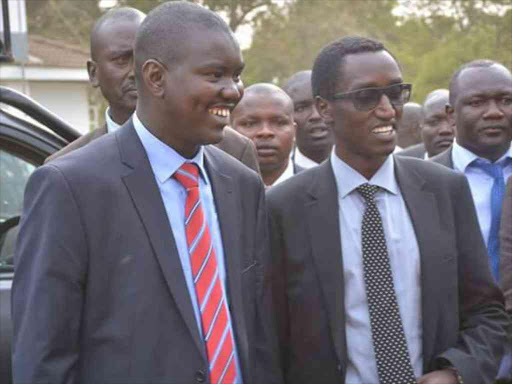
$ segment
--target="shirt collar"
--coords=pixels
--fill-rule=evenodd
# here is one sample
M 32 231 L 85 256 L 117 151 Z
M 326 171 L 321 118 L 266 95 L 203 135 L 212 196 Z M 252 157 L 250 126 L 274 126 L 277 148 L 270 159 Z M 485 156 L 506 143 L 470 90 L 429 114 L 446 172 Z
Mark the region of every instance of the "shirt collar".
M 145 150 L 154 173 L 160 183 L 164 183 L 186 162 L 195 164 L 199 167 L 200 173 L 205 182 L 208 183 L 207 175 L 204 166 L 204 149 L 202 145 L 195 156 L 191 159 L 186 159 L 171 147 L 161 141 L 150 132 L 142 123 L 135 112 L 132 117 L 133 124 Z
M 113 121 L 109 114 L 110 110 L 110 107 L 108 107 L 105 112 L 105 119 L 107 127 L 107 132 L 110 133 L 114 132 L 122 126 Z
M 470 164 L 477 159 L 491 163 L 488 159 L 481 158 L 472 152 L 458 144 L 455 139 L 452 148 L 452 159 L 455 169 L 463 173 Z M 509 162 L 511 161 L 506 159 L 512 159 L 512 149 L 509 149 L 502 157 L 494 163 Z
M 345 197 L 361 185 L 367 183 L 378 186 L 383 189 L 393 194 L 398 194 L 399 190 L 394 171 L 394 159 L 392 155 L 389 155 L 386 160 L 370 180 L 368 180 L 358 172 L 343 161 L 333 151 L 331 155 L 331 162 L 333 169 L 338 190 L 338 193 L 341 198 Z
M 273 186 L 274 186 L 280 183 L 293 176 L 294 174 L 293 163 L 290 159 L 287 166 L 283 172 L 279 177 L 272 185 Z
M 295 155 L 294 159 L 295 163 L 303 167 L 304 168 L 310 168 L 318 165 L 318 163 L 304 155 L 296 145 L 295 150 Z

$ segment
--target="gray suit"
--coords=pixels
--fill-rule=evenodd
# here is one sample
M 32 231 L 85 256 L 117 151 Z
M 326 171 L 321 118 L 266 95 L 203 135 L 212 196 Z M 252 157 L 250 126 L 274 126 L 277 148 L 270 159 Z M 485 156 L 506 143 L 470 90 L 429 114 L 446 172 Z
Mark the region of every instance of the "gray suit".
M 430 159 L 429 160 L 434 162 L 445 166 L 449 168 L 454 169 L 454 166 L 452 158 L 452 147 L 450 147 L 450 148 L 435 156 Z
M 259 164 L 258 164 L 256 148 L 255 147 L 251 140 L 240 134 L 227 125 L 224 129 L 224 137 L 220 142 L 214 145 L 235 158 L 253 170 L 260 174 Z M 49 162 L 63 155 L 73 151 L 86 145 L 100 137 L 108 133 L 106 124 L 101 127 L 90 132 L 80 137 L 52 155 L 45 159 L 45 163 Z
M 424 159 L 426 151 L 423 143 L 421 143 L 409 147 L 404 149 L 403 150 L 396 153 L 396 155 L 401 156 L 406 156 Z
M 495 375 L 504 348 L 505 326 L 509 323 L 503 307 L 503 297 L 491 277 L 468 185 L 464 177 L 438 165 L 412 158 L 395 156 L 395 173 L 411 217 L 419 248 L 421 261 L 422 317 L 424 372 L 438 369 L 439 358 L 446 358 L 458 369 L 466 384 L 488 383 Z M 274 300 L 284 373 L 287 383 L 344 383 L 347 365 L 347 348 L 345 335 L 344 290 L 350 288 L 343 284 L 343 256 L 341 252 L 337 189 L 330 160 L 318 166 L 300 173 L 293 178 L 271 189 L 267 193 L 271 229 L 272 253 L 274 264 Z
M 28 182 L 15 263 L 16 271 L 12 289 L 14 334 L 13 371 L 14 383 L 124 383 L 177 383 L 208 382 L 206 353 L 196 323 L 179 256 L 160 193 L 144 149 L 130 121 L 113 134 L 105 135 L 91 143 L 36 170 Z M 280 382 L 275 353 L 272 319 L 266 309 L 271 305 L 268 278 L 269 258 L 263 184 L 256 174 L 217 148 L 210 146 L 205 149 L 205 165 L 211 182 L 222 235 L 226 268 L 226 287 L 244 383 Z

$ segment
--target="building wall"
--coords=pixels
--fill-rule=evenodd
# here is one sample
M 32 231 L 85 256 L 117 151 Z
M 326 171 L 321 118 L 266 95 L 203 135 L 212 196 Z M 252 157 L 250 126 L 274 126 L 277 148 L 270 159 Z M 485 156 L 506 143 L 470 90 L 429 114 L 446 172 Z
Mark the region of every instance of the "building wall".
M 89 116 L 89 110 L 87 90 L 87 84 L 71 82 L 35 82 L 30 82 L 30 91 L 33 98 L 63 119 L 76 129 L 83 134 L 89 132 L 90 127 Z
M 88 93 L 88 83 L 80 82 L 44 81 L 28 81 L 24 83 L 20 81 L 11 80 L 9 81 L 0 81 L 0 85 L 10 87 L 31 97 L 67 122 L 73 127 L 83 134 L 89 132 L 90 128 L 90 123 Z

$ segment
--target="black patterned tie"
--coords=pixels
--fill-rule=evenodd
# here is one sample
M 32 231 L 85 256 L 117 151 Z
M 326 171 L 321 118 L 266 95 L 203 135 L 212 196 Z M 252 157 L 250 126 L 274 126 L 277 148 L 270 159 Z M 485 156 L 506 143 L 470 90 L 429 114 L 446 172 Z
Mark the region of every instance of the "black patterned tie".
M 366 204 L 362 224 L 362 247 L 364 278 L 369 309 L 372 337 L 380 384 L 415 384 L 416 382 L 410 359 L 396 296 L 394 286 L 381 217 L 375 202 L 374 197 L 380 187 L 366 183 L 358 187 L 357 191 L 364 197 Z

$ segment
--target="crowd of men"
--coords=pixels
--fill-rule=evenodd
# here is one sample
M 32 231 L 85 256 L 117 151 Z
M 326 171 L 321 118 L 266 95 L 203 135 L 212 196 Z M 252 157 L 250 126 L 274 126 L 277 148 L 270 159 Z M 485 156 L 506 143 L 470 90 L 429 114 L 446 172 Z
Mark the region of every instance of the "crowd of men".
M 324 46 L 310 69 L 294 74 L 281 85 L 261 83 L 244 88 L 241 78 L 244 64 L 238 42 L 221 16 L 189 2 L 167 2 L 145 15 L 132 7 L 110 10 L 91 30 L 91 57 L 87 64 L 91 85 L 99 87 L 109 104 L 104 125 L 50 157 L 29 179 L 15 257 L 15 274 L 12 291 L 13 329 L 13 377 L 15 383 L 210 383 L 483 384 L 512 379 L 511 345 L 512 283 L 512 180 L 506 186 L 512 172 L 512 74 L 503 64 L 478 59 L 456 70 L 447 89 L 433 90 L 421 105 L 409 102 L 413 85 L 405 83 L 399 62 L 383 44 L 370 38 L 346 36 Z

